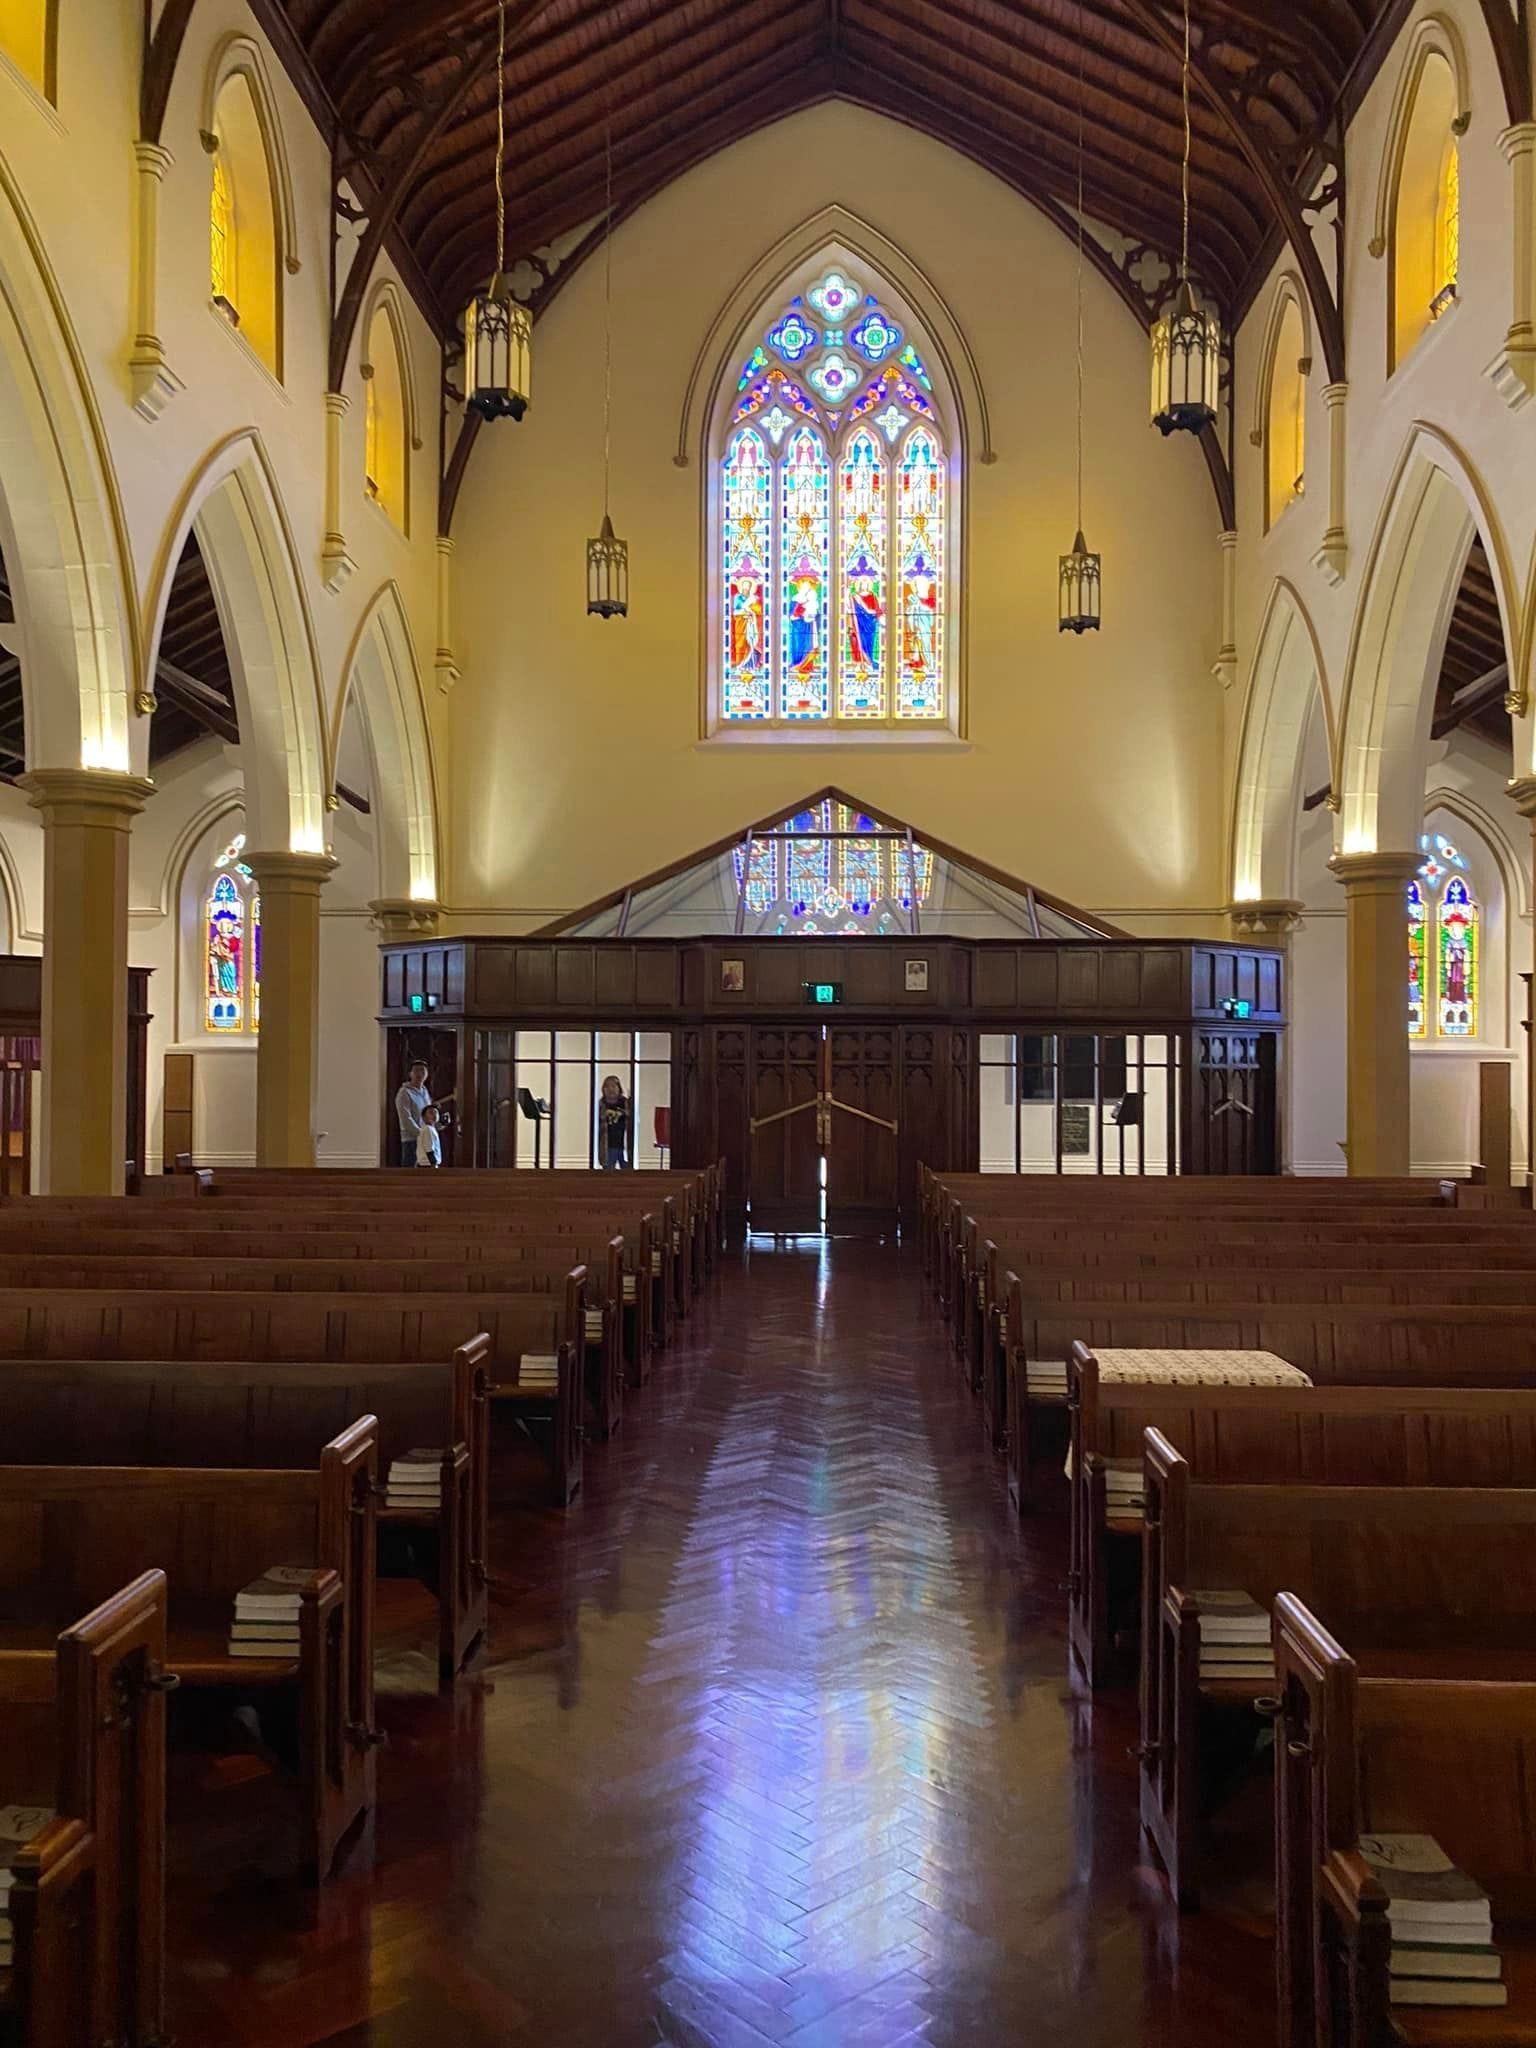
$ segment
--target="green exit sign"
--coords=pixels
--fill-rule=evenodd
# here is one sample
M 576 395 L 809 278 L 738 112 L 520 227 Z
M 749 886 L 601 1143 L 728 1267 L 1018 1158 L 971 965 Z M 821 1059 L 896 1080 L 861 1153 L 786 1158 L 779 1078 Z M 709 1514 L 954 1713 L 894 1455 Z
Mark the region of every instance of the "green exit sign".
M 802 986 L 804 999 L 807 1003 L 815 1005 L 825 1005 L 840 1004 L 843 1000 L 843 985 L 839 982 L 804 982 Z
M 424 994 L 417 992 L 411 994 L 409 998 L 409 1006 L 412 1013 L 420 1014 L 424 1012 L 426 1007 L 426 1000 Z

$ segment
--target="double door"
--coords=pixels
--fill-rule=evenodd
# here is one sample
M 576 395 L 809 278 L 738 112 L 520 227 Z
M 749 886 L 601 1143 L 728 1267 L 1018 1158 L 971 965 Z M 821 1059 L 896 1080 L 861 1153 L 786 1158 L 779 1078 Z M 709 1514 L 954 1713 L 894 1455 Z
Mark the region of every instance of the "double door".
M 754 1228 L 786 1231 L 875 1225 L 895 1218 L 900 1190 L 902 1077 L 899 1028 L 808 1024 L 802 1026 L 757 1028 L 751 1033 L 748 1152 L 748 1192 Z

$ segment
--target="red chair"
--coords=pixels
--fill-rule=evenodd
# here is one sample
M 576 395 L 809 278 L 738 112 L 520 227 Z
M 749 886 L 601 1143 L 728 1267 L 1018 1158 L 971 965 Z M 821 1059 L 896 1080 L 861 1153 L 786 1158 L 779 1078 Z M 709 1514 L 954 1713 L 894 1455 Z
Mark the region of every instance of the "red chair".
M 659 1153 L 670 1151 L 670 1108 L 666 1106 L 657 1106 L 654 1111 L 654 1144 Z

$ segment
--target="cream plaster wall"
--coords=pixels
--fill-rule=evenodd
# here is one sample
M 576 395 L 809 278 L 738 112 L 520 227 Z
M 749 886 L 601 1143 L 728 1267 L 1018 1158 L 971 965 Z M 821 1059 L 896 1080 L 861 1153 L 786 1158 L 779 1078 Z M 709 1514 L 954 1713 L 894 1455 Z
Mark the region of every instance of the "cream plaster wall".
M 1087 532 L 1105 558 L 1105 631 L 1078 641 L 1056 631 L 1056 561 L 1073 532 L 1073 251 L 1057 229 L 971 163 L 898 125 L 851 106 L 826 105 L 765 130 L 688 175 L 642 209 L 614 238 L 613 519 L 632 547 L 631 616 L 621 623 L 585 617 L 583 545 L 601 515 L 601 264 L 580 272 L 539 323 L 530 414 L 481 436 L 456 520 L 458 609 L 465 678 L 454 696 L 452 786 L 461 824 L 450 901 L 461 928 L 528 929 L 830 781 L 1040 885 L 1136 928 L 1204 930 L 1221 902 L 1220 707 L 1210 672 L 1217 636 L 1216 507 L 1199 450 L 1185 439 L 1164 445 L 1146 420 L 1146 340 L 1109 288 L 1090 276 Z M 990 403 L 997 462 L 970 467 L 968 511 L 968 746 L 700 745 L 701 475 L 674 465 L 686 379 L 704 334 L 741 272 L 798 223 L 835 201 L 867 219 L 931 279 L 966 333 Z

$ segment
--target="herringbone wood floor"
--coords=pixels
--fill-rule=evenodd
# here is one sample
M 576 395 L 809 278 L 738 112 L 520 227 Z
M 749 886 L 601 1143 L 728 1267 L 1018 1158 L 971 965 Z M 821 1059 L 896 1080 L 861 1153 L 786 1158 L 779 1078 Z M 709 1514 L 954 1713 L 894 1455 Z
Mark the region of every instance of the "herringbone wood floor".
M 376 1820 L 323 1893 L 297 1891 L 260 1831 L 272 1788 L 257 1743 L 177 1761 L 173 1774 L 172 2030 L 181 2042 L 403 2048 L 765 2048 L 895 2048 L 895 2044 L 1211 2044 L 1272 2038 L 1271 1941 L 1241 1900 L 1180 1925 L 1140 1847 L 1128 1750 L 1136 1731 L 1124 1696 L 1089 1702 L 1065 1677 L 1060 1517 L 1011 1523 L 998 1471 L 934 1321 L 911 1253 L 841 1239 L 731 1259 L 611 1446 L 590 1453 L 585 1497 L 565 1516 L 511 1509 L 496 1516 L 492 1648 L 483 1670 L 439 1697 L 429 1656 L 431 1615 L 409 1587 L 384 1598 L 381 1718 L 389 1733 Z

